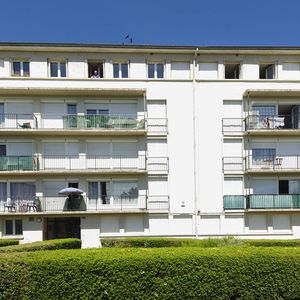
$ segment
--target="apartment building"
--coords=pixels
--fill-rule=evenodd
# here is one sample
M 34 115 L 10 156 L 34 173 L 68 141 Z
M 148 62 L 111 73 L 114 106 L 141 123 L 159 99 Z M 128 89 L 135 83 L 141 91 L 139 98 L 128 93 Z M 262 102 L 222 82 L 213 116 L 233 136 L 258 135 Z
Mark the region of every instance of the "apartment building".
M 300 48 L 268 47 L 199 47 L 54 44 L 0 43 L 0 238 L 19 238 L 23 243 L 61 237 L 81 237 L 84 247 L 98 247 L 100 237 L 151 236 L 186 236 L 201 237 L 231 235 L 242 238 L 300 238 L 300 132 L 299 128 L 300 102 Z M 59 191 L 68 186 L 82 190 L 81 196 L 59 195 Z

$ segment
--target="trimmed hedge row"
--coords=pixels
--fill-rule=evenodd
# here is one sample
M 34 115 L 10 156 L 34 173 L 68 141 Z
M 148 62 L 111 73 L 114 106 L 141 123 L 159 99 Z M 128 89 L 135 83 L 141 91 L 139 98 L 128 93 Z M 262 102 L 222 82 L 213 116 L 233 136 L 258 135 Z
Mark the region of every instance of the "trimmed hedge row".
M 74 249 L 81 248 L 81 239 L 70 238 L 68 239 L 61 239 L 49 240 L 40 242 L 36 242 L 11 246 L 4 247 L 0 249 L 0 253 L 3 252 L 28 252 L 44 250 L 48 250 L 69 249 Z
M 19 241 L 18 240 L 6 239 L 0 239 L 0 247 L 10 246 L 14 245 L 18 245 L 19 243 Z
M 129 249 L 67 250 L 41 252 L 0 254 L 0 299 L 112 299 L 300 299 L 300 248 L 289 248 L 222 247 L 213 249 L 195 248 Z
M 243 244 L 243 240 L 234 239 L 233 237 L 219 238 L 221 239 L 214 238 L 202 239 L 180 238 L 157 238 L 147 237 L 145 238 L 126 238 L 112 239 L 114 238 L 101 239 L 102 246 L 105 247 L 111 248 L 115 247 L 120 248 L 136 247 L 147 248 L 173 247 L 200 247 L 204 248 L 215 247 L 234 246 Z
M 129 248 L 133 247 L 148 248 L 173 247 L 199 247 L 204 248 L 219 247 L 234 246 L 238 246 L 271 247 L 300 247 L 300 240 L 246 240 L 236 239 L 232 237 L 218 238 L 199 239 L 183 238 L 156 238 L 149 237 L 145 238 L 122 238 L 116 239 L 113 238 L 101 239 L 102 246 L 106 248 Z

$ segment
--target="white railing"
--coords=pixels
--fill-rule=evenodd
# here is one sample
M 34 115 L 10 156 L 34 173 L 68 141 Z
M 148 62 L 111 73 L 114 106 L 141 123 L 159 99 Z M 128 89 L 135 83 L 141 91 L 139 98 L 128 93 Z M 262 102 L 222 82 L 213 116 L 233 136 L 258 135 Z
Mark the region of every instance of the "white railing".
M 40 128 L 51 129 L 92 129 L 115 130 L 141 130 L 145 129 L 145 119 L 138 117 L 135 115 L 124 114 L 96 115 L 80 115 L 50 114 L 41 114 L 41 124 Z
M 168 122 L 167 118 L 148 118 L 147 121 L 147 131 L 150 133 L 158 133 L 156 134 L 163 133 L 167 133 L 168 131 Z
M 148 195 L 147 198 L 147 209 L 150 210 L 169 210 L 169 196 L 167 195 Z
M 91 155 L 80 154 L 78 155 L 43 155 L 39 157 L 39 169 L 42 170 L 94 170 L 101 169 L 106 170 L 111 169 L 120 170 L 129 169 L 146 170 L 146 158 L 143 154 L 136 157 L 132 156 L 120 155 L 113 156 Z
M 22 114 L 6 113 L 4 114 L 0 114 L 0 130 L 3 129 L 28 129 L 37 128 L 37 120 L 34 114 Z
M 168 172 L 169 168 L 169 161 L 168 157 L 147 157 L 147 170 L 150 172 Z

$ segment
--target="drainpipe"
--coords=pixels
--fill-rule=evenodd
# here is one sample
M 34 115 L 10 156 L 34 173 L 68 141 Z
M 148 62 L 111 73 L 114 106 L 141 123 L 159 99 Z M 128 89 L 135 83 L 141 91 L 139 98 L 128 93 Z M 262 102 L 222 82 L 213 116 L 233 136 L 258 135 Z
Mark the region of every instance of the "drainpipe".
M 195 229 L 195 236 L 197 239 L 198 235 L 198 226 L 197 224 L 198 210 L 197 183 L 198 185 L 197 166 L 197 154 L 196 133 L 196 61 L 199 48 L 196 48 L 194 55 L 193 62 L 193 141 L 194 171 L 194 205 L 195 209 L 194 213 L 195 217 L 194 223 Z

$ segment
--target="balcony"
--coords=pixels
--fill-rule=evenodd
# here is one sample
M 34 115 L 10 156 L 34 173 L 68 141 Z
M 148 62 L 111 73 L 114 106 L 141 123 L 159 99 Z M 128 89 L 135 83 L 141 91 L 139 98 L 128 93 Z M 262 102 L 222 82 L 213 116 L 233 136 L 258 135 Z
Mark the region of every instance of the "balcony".
M 222 118 L 222 129 L 223 135 L 240 135 L 246 132 L 249 134 L 254 135 L 300 135 L 300 130 L 298 122 L 297 124 L 295 118 L 293 118 L 291 114 L 282 114 L 278 115 L 252 115 L 248 116 L 244 119 L 240 118 Z
M 138 117 L 135 115 L 71 115 L 48 114 L 0 114 L 0 126 L 1 134 L 10 134 L 22 131 L 22 135 L 34 135 L 53 134 L 57 135 L 74 134 L 82 134 L 87 135 L 96 133 L 111 134 L 138 134 L 138 135 L 147 133 L 150 135 L 165 135 L 168 130 L 168 123 L 166 118 L 152 118 Z
M 240 173 L 245 171 L 249 173 L 294 173 L 300 171 L 300 155 L 285 155 L 278 154 L 274 155 L 258 155 L 254 156 L 250 155 L 244 158 L 242 157 L 223 157 L 223 172 L 232 174 L 236 173 Z
M 9 201 L 6 203 L 0 202 L 0 213 L 11 214 L 22 214 L 57 213 L 94 212 L 102 212 L 139 211 L 149 210 L 160 211 L 169 211 L 169 197 L 165 195 L 161 196 L 153 196 L 139 195 L 135 196 L 111 195 L 109 196 L 100 196 L 96 199 L 89 199 L 85 196 L 79 196 L 68 199 L 70 198 L 56 196 L 50 197 L 37 197 L 32 200 L 21 200 Z
M 144 155 L 133 156 L 119 155 L 108 156 L 79 154 L 80 155 L 44 155 L 22 156 L 0 156 L 0 171 L 4 176 L 8 172 L 15 172 L 20 171 L 21 175 L 25 171 L 33 171 L 39 173 L 47 173 L 51 174 L 68 172 L 73 171 L 82 173 L 93 173 L 97 172 L 104 173 L 144 173 L 148 171 L 151 173 L 160 174 L 168 173 L 169 168 L 168 157 L 147 157 Z
M 35 115 L 33 114 L 18 114 L 9 113 L 5 114 L 0 114 L 0 130 L 3 129 L 34 129 L 38 127 L 37 119 Z
M 253 156 L 251 155 L 246 157 L 246 170 L 249 172 L 282 172 L 294 172 L 300 170 L 300 155 L 297 154 L 293 155 L 275 154 L 277 155 L 259 155 Z
M 300 209 L 300 194 L 280 195 L 269 195 L 259 194 L 257 195 L 250 195 L 246 196 L 240 195 L 228 195 L 223 197 L 223 202 L 224 210 L 234 210 L 253 209 L 276 210 L 281 209 L 279 210 L 286 209 Z
M 222 131 L 224 135 L 234 135 L 243 133 L 245 130 L 245 120 L 242 118 L 223 118 L 222 121 Z
M 36 170 L 36 161 L 33 156 L 0 156 L 0 171 L 31 171 Z

